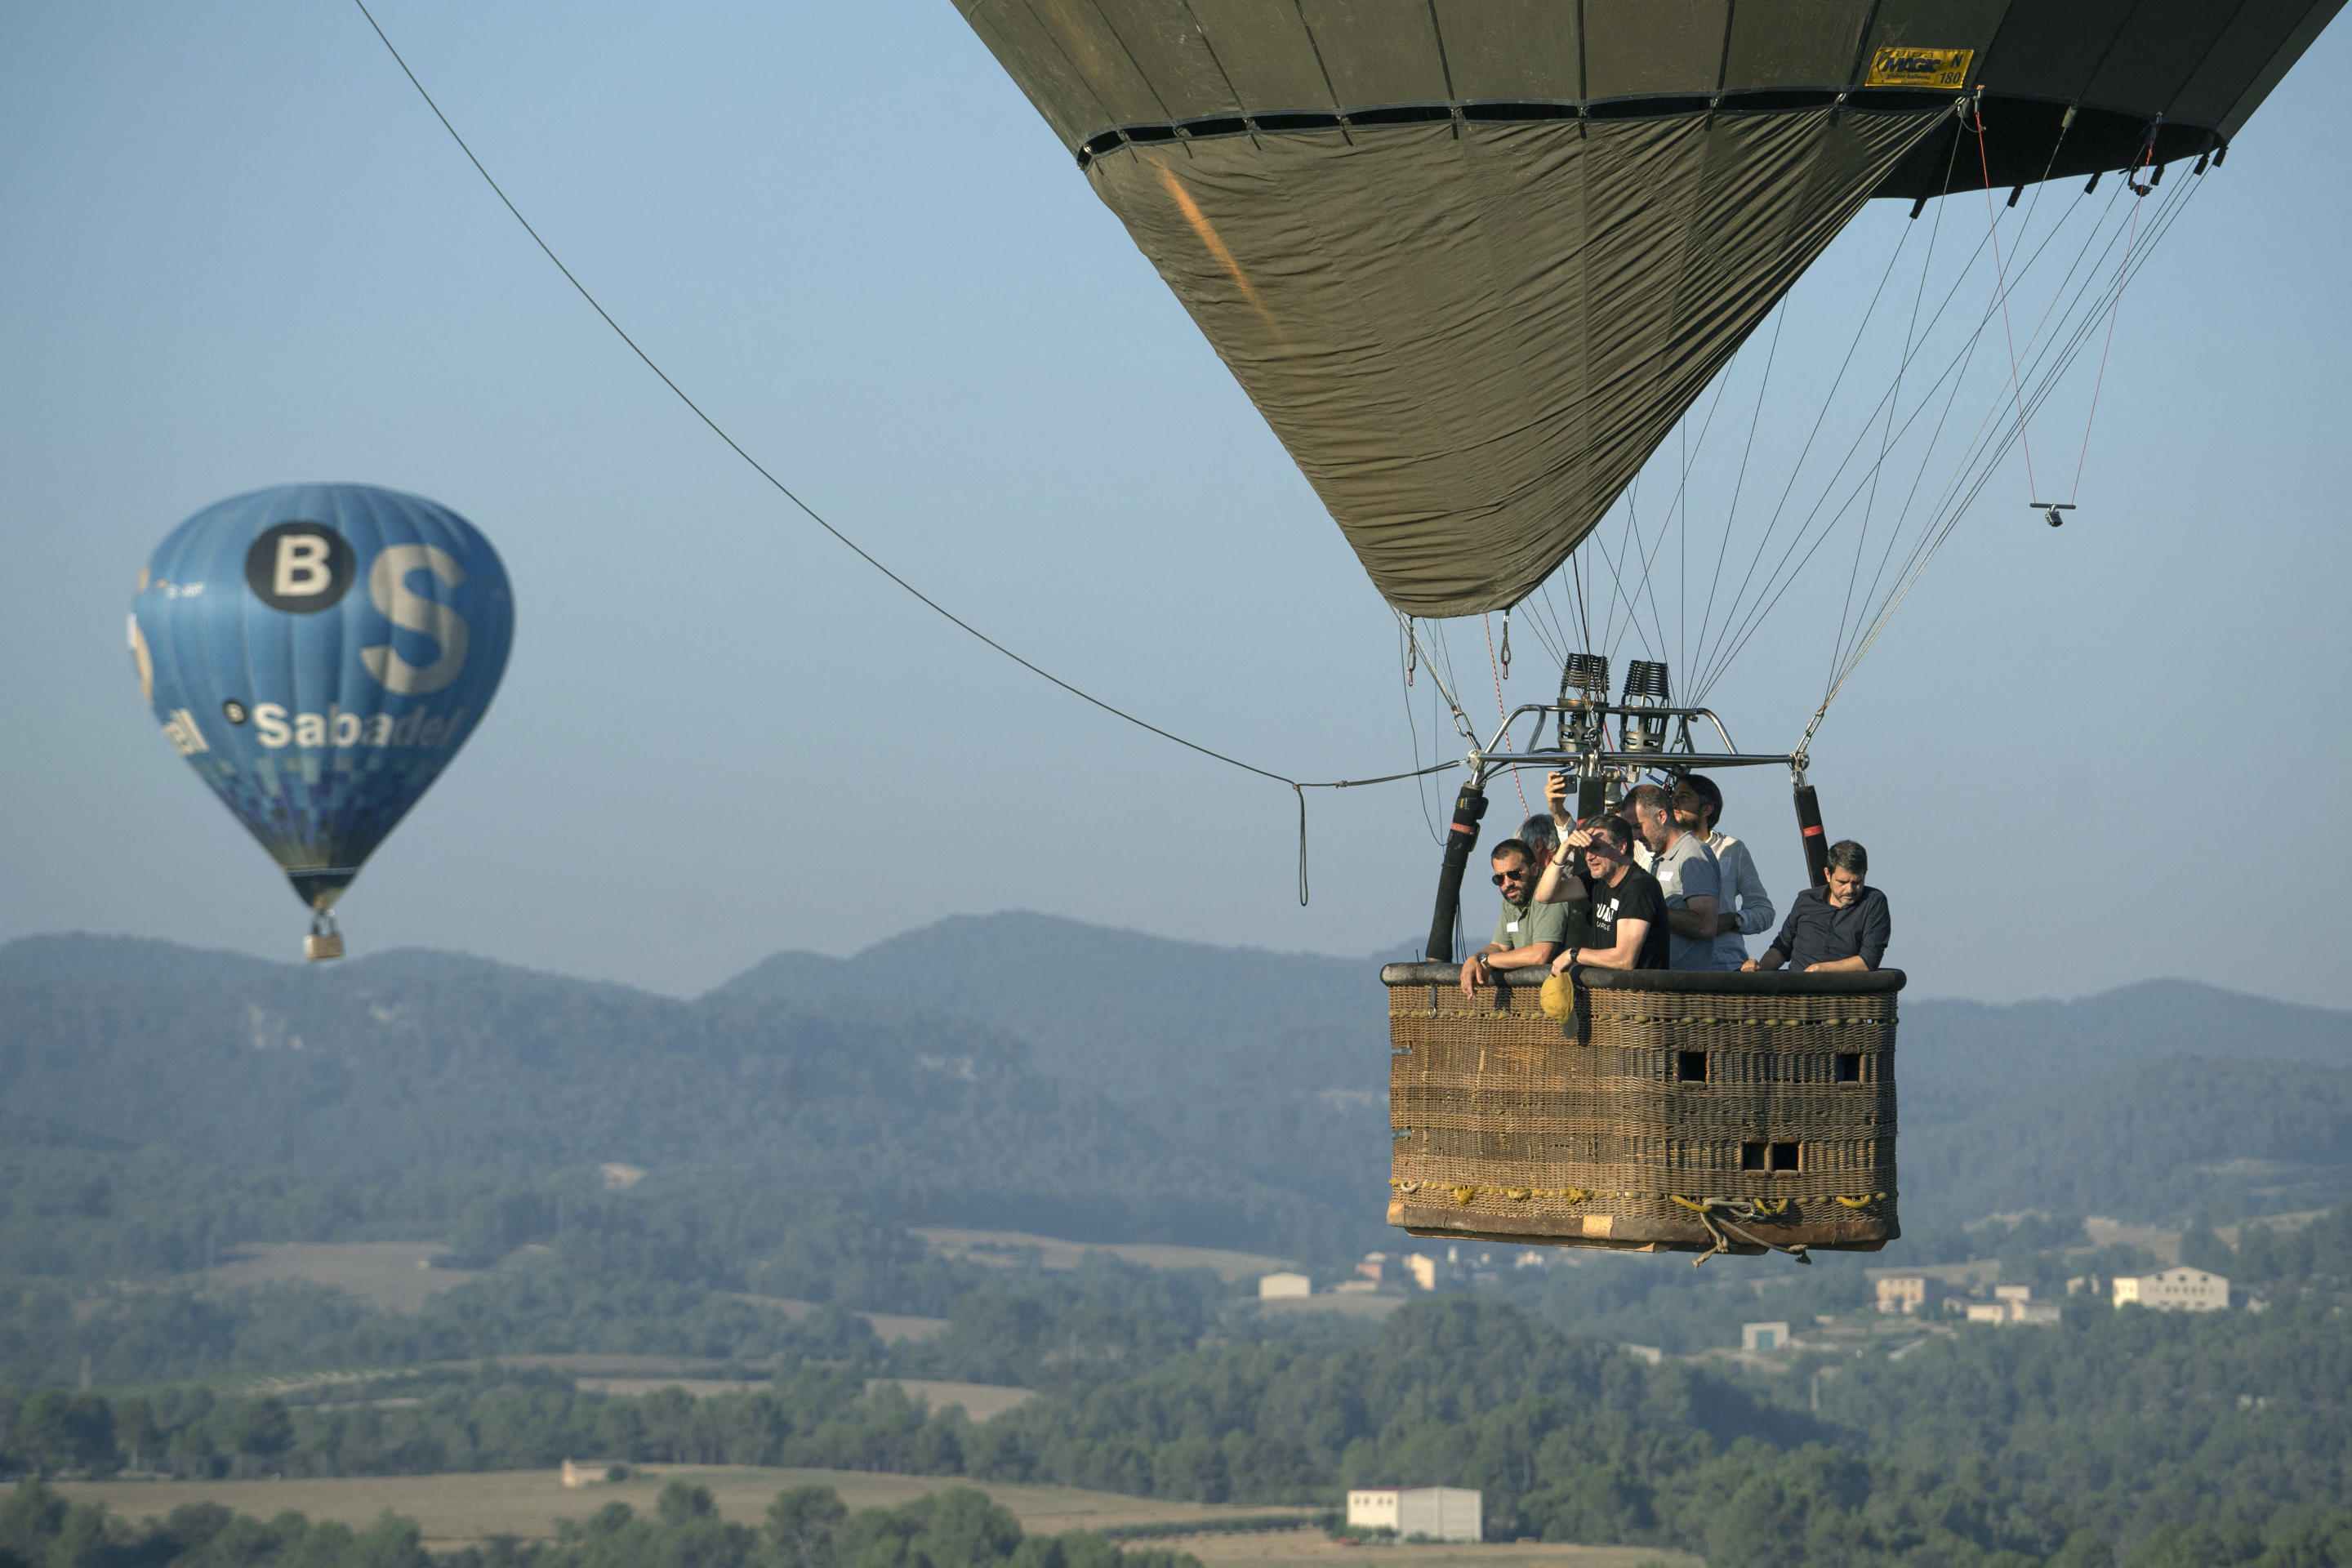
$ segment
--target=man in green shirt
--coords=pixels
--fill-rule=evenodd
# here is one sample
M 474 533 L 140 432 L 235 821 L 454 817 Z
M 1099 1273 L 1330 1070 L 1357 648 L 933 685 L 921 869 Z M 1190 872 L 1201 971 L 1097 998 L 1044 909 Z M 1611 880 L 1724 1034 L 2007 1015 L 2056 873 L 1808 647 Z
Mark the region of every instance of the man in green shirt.
M 1533 902 L 1539 868 L 1536 855 L 1525 842 L 1515 837 L 1497 844 L 1492 852 L 1493 879 L 1504 900 L 1492 941 L 1464 962 L 1460 984 L 1465 994 L 1473 994 L 1476 985 L 1494 983 L 1494 973 L 1498 970 L 1547 967 L 1565 942 L 1568 905 Z

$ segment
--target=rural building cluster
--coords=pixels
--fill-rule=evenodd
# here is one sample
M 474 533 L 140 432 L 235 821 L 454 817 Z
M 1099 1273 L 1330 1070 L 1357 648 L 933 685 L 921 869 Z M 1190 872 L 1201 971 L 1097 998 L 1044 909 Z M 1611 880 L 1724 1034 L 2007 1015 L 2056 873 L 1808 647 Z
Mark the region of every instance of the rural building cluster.
M 1968 1322 L 1997 1324 L 2049 1324 L 2060 1321 L 2061 1304 L 2054 1300 L 2035 1300 L 2031 1286 L 1991 1284 L 1998 1269 L 1979 1263 L 1872 1271 L 1876 1310 L 1882 1313 L 1912 1315 L 1942 1312 L 1963 1316 Z M 2197 1268 L 2175 1267 L 2142 1275 L 2101 1279 L 2091 1275 L 2067 1280 L 2067 1295 L 2108 1296 L 2115 1307 L 2136 1305 L 2154 1310 L 2197 1311 L 2228 1310 L 2231 1303 L 2228 1279 Z

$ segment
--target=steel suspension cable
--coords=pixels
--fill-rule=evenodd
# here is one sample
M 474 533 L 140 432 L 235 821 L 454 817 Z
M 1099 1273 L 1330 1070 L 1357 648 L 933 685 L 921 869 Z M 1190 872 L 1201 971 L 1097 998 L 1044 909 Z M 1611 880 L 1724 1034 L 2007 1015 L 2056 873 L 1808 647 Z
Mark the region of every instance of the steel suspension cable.
M 1863 437 L 1859 434 L 1825 484 L 1821 500 L 1814 502 L 1804 522 L 1769 576 L 1755 605 L 1748 610 L 1744 617 L 1735 619 L 1736 631 L 1729 631 L 1718 641 L 1716 653 L 1706 672 L 1705 682 L 1709 687 L 1726 672 L 1731 663 L 1752 638 L 1770 612 L 1782 599 L 1828 536 L 1828 531 L 1844 513 L 1844 507 L 1832 514 L 1822 535 L 1799 557 L 1796 552 L 1804 542 L 1820 513 L 1860 446 Z M 1937 387 L 1972 359 L 1975 344 L 1989 327 L 1997 305 L 1988 305 L 1980 316 L 1974 331 L 1951 363 L 1923 396 L 1921 406 L 1906 424 L 1906 429 L 1914 422 Z M 1979 242 L 1955 280 L 1928 327 L 1930 334 L 1958 297 L 1966 280 L 1987 252 L 1990 238 Z M 2054 227 L 2014 276 L 2021 281 L 2039 261 L 2057 235 L 2059 228 Z M 2095 228 L 2067 275 L 2070 279 L 2092 245 L 2096 243 L 2099 232 Z M 1739 617 L 1739 600 L 1735 599 L 1733 616 Z M 1932 460 L 1932 451 L 1922 458 L 1923 465 Z M 1864 434 L 1875 416 L 1874 411 L 1872 419 L 1864 422 Z M 2070 214 L 2080 206 L 2078 197 L 2076 204 L 2068 210 Z M 2062 280 L 2059 290 L 2063 294 L 2064 284 Z
M 521 213 L 447 117 L 362 0 L 352 0 L 362 17 L 438 122 L 503 205 L 569 284 L 635 356 L 711 433 L 798 510 L 887 580 L 967 635 L 1061 690 L 1116 718 L 1194 752 L 1293 789 L 1297 800 L 1299 829 L 1299 894 L 1302 906 L 1308 900 L 1305 790 L 1312 788 L 1348 788 L 1397 781 L 1454 767 L 1454 762 L 1365 780 L 1301 781 L 1235 758 L 1136 716 L 1052 673 L 964 620 L 880 561 L 812 507 L 756 458 L 692 398 L 613 317 Z
M 2016 439 L 2019 427 L 2003 424 L 2004 431 L 1970 468 L 1975 476 L 1958 502 L 1948 510 L 1924 551 L 1900 579 L 1816 713 L 1806 733 L 1809 740 L 1831 704 L 1933 559 L 1989 482 L 2000 459 Z M 2126 255 L 2113 295 L 2101 294 L 2108 303 L 2083 319 L 2039 374 L 2034 395 L 2021 410 L 2029 418 L 2055 389 L 2057 382 L 2084 349 L 2101 316 L 2119 310 L 2123 290 L 2147 262 L 2192 198 L 2197 185 L 2190 184 L 2177 198 L 2168 198 L 2137 265 Z

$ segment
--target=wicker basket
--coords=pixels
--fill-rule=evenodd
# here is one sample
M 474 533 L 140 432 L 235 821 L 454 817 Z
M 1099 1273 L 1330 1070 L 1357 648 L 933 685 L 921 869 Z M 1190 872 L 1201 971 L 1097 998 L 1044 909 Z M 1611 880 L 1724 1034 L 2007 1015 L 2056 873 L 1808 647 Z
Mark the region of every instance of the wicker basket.
M 1538 1003 L 1543 971 L 1511 972 L 1465 998 L 1454 965 L 1403 963 L 1384 967 L 1391 1022 L 1392 1223 L 1415 1235 L 1622 1249 L 1757 1252 L 1777 1247 L 1875 1250 L 1896 1237 L 1895 1039 L 1900 971 L 1826 974 L 1577 971 L 1577 1010 L 1565 1023 L 1545 1016 Z

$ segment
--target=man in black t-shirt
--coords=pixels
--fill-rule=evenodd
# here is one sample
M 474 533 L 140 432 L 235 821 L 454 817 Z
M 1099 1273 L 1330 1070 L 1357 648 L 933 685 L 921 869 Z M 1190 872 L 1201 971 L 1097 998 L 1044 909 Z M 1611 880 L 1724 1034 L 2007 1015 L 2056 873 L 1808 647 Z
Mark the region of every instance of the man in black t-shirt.
M 1573 964 L 1623 970 L 1668 969 L 1671 947 L 1664 895 L 1655 879 L 1633 863 L 1632 831 L 1621 816 L 1602 816 L 1589 820 L 1578 836 L 1589 838 L 1583 848 L 1590 895 L 1593 944 L 1568 946 L 1552 963 L 1553 973 L 1565 973 Z

